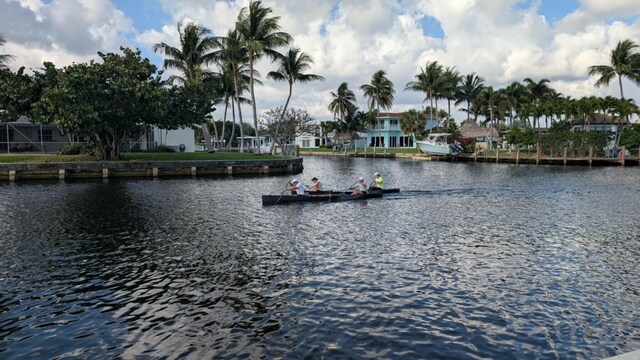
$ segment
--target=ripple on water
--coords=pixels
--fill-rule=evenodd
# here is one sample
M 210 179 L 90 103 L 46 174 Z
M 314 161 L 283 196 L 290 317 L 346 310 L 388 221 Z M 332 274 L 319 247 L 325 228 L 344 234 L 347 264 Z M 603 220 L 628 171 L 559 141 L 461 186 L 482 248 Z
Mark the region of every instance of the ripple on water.
M 46 357 L 293 358 L 598 358 L 640 348 L 640 276 L 635 262 L 640 254 L 639 233 L 634 218 L 640 195 L 636 169 L 584 169 L 352 159 L 305 159 L 305 171 L 299 178 L 321 177 L 326 187 L 341 188 L 358 176 L 381 171 L 389 185 L 402 187 L 403 193 L 363 202 L 262 207 L 257 193 L 279 193 L 285 177 L 267 177 L 48 183 L 0 185 L 0 213 L 5 223 L 0 229 L 0 350 L 0 358 Z

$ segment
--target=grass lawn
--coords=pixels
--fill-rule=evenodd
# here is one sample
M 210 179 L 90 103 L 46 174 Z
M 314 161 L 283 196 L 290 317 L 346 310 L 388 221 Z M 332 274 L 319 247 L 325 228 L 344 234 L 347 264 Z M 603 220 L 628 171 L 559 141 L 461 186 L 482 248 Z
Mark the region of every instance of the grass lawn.
M 123 153 L 121 157 L 121 161 L 169 161 L 192 160 L 270 160 L 283 159 L 279 156 L 265 155 L 257 155 L 250 153 L 224 152 L 209 153 L 205 152 L 185 153 L 150 153 L 134 152 L 132 153 Z M 7 154 L 5 155 L 0 155 L 0 163 L 31 163 L 54 162 L 84 162 L 97 161 L 94 157 L 86 155 L 68 155 L 46 154 L 21 154 L 19 155 Z

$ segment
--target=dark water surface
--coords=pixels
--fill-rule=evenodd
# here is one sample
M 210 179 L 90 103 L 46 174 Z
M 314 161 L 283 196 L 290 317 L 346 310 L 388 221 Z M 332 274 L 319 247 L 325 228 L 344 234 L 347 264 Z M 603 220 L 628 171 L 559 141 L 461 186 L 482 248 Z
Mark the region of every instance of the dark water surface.
M 640 168 L 587 168 L 443 163 L 364 159 L 304 158 L 303 181 L 317 175 L 327 188 L 345 188 L 362 174 L 370 181 L 374 171 L 383 173 L 387 186 L 403 188 L 402 193 L 362 202 L 261 207 L 260 194 L 280 194 L 286 177 L 145 179 L 80 182 L 0 184 L 0 358 L 246 358 L 594 359 L 640 349 Z

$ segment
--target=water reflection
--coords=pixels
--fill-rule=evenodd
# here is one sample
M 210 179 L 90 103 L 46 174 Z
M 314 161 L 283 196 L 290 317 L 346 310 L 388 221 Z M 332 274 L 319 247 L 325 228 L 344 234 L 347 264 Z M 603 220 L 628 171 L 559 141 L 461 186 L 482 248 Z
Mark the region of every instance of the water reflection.
M 287 177 L 214 178 L 47 183 L 0 186 L 0 212 L 4 223 L 0 232 L 0 329 L 0 357 L 152 357 L 235 358 L 239 357 L 474 358 L 597 358 L 639 348 L 640 275 L 636 265 L 640 252 L 635 214 L 640 195 L 637 169 L 596 169 L 474 164 L 428 163 L 412 161 L 307 158 L 301 180 L 319 176 L 325 187 L 343 189 L 359 176 L 382 172 L 388 186 L 402 187 L 403 193 L 362 202 L 261 207 L 259 194 L 279 194 Z

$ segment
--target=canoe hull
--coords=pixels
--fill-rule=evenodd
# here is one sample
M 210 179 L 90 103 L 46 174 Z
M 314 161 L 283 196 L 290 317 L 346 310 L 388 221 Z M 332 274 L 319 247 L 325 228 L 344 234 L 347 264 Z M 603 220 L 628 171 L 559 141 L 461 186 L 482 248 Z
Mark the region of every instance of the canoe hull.
M 308 192 L 308 194 L 313 195 L 335 194 L 351 194 L 353 190 L 346 190 L 342 191 L 334 190 L 322 190 L 324 191 Z M 372 194 L 379 193 L 386 194 L 393 193 L 397 193 L 401 192 L 399 188 L 390 188 L 392 189 L 374 190 L 369 190 L 368 193 L 374 193 Z
M 309 195 L 262 195 L 262 202 L 263 206 L 295 203 L 318 202 L 337 202 L 361 200 L 372 198 L 378 198 L 384 195 L 381 193 L 368 193 L 359 195 L 355 195 L 340 193 L 327 193 L 329 194 Z

